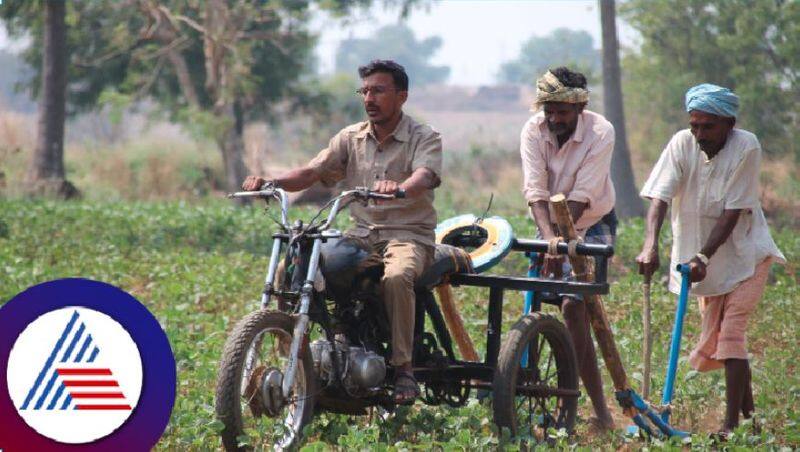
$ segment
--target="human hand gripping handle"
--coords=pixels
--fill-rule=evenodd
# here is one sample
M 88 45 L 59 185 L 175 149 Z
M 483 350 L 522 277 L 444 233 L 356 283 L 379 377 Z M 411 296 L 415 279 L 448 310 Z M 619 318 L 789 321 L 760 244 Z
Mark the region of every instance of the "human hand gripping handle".
M 645 283 L 650 284 L 652 276 L 659 267 L 660 263 L 657 248 L 645 248 L 636 258 L 639 274 L 643 275 Z
M 564 257 L 563 255 L 553 255 L 545 253 L 543 256 L 542 267 L 542 275 L 547 278 L 558 279 L 562 277 L 562 272 Z
M 266 180 L 260 177 L 256 176 L 248 176 L 242 183 L 242 190 L 247 191 L 253 191 L 260 190 L 266 181 Z
M 389 195 L 385 197 L 377 196 L 372 196 L 376 203 L 380 203 L 392 199 L 402 199 L 406 198 L 406 193 L 405 189 L 401 188 L 400 184 L 391 180 L 379 180 L 373 185 L 372 192 L 379 195 Z
M 703 280 L 706 276 L 707 272 L 707 264 L 701 260 L 698 256 L 696 256 L 686 263 L 678 266 L 678 271 L 684 272 L 688 273 L 690 282 L 699 282 Z

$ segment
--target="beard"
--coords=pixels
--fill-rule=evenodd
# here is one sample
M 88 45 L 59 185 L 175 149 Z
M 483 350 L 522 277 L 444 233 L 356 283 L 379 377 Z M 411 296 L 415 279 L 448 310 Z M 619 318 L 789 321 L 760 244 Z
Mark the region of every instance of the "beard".
M 701 140 L 703 141 L 698 141 L 698 145 L 702 151 L 708 154 L 714 154 L 720 151 L 724 145 L 720 145 L 716 143 L 706 140 Z
M 562 124 L 556 124 L 548 122 L 547 125 L 548 129 L 553 133 L 559 136 L 574 131 L 575 127 L 578 124 L 572 125 L 566 124 L 560 123 Z

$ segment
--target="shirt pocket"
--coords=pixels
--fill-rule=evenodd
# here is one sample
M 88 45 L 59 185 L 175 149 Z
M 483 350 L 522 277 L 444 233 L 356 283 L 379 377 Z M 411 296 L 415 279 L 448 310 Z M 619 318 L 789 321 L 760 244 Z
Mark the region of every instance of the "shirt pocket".
M 385 179 L 392 180 L 399 183 L 403 182 L 411 176 L 411 161 L 409 153 L 405 147 L 401 146 L 393 146 L 393 149 L 388 149 L 382 152 L 387 153 L 384 161 L 382 178 Z
M 365 139 L 355 139 L 352 145 L 352 151 L 351 156 L 352 160 L 349 161 L 347 167 L 347 179 L 350 186 L 372 186 L 372 181 L 368 179 L 371 168 L 371 162 L 368 157 L 367 144 Z
M 700 215 L 707 217 L 718 218 L 722 215 L 725 203 L 725 194 L 726 178 L 722 177 L 709 177 L 707 184 L 706 192 L 700 207 Z

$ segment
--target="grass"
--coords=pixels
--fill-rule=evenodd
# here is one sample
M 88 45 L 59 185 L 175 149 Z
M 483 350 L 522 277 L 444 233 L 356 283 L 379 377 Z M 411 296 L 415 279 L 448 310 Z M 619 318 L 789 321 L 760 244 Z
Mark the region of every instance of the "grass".
M 219 423 L 213 419 L 213 394 L 217 366 L 226 334 L 237 320 L 257 306 L 270 243 L 271 223 L 260 209 L 238 209 L 218 200 L 204 203 L 172 202 L 123 202 L 81 201 L 71 202 L 0 200 L 0 302 L 5 302 L 28 286 L 56 278 L 78 276 L 106 281 L 132 293 L 154 313 L 169 336 L 178 368 L 178 392 L 171 420 L 156 450 L 217 450 Z M 757 411 L 754 421 L 761 426 L 761 434 L 751 436 L 749 426 L 741 427 L 730 446 L 763 448 L 800 447 L 800 378 L 797 371 L 800 311 L 800 275 L 796 266 L 774 267 L 764 298 L 752 318 L 749 331 Z M 430 407 L 418 404 L 385 421 L 326 414 L 317 417 L 309 429 L 306 450 L 349 449 L 403 450 L 435 448 L 445 450 L 516 448 L 493 424 L 490 405 L 473 400 L 462 408 Z M 605 303 L 624 363 L 635 386 L 639 386 L 642 341 L 640 281 L 633 270 L 632 261 L 642 243 L 643 227 L 641 220 L 622 224 L 611 274 L 614 283 Z M 692 440 L 696 447 L 708 446 L 704 433 L 718 426 L 724 402 L 724 380 L 721 372 L 699 374 L 690 370 L 685 360 L 699 333 L 699 314 L 693 301 L 687 315 L 673 419 L 677 426 L 697 433 Z M 656 396 L 663 384 L 675 297 L 658 284 L 653 291 L 654 319 L 653 389 Z M 469 330 L 479 350 L 484 349 L 488 293 L 474 287 L 455 291 Z M 558 448 L 641 448 L 649 445 L 621 435 L 591 436 L 582 422 L 575 436 L 557 439 Z M 800 238 L 792 228 L 775 230 L 772 234 L 792 264 L 800 259 Z M 498 211 L 510 220 L 518 237 L 533 237 L 534 229 L 529 219 L 509 207 Z M 522 311 L 522 294 L 507 294 L 503 317 L 505 332 Z M 510 257 L 492 272 L 523 275 L 527 264 L 518 256 Z M 442 197 L 439 208 L 441 219 L 464 212 Z M 587 400 L 582 396 L 580 416 L 590 417 Z M 307 207 L 293 210 L 294 216 L 309 217 Z M 648 447 L 674 449 L 680 445 L 655 443 Z M 606 393 L 612 406 L 610 379 L 605 375 Z M 665 236 L 664 262 L 670 239 Z M 627 422 L 618 416 L 620 428 Z

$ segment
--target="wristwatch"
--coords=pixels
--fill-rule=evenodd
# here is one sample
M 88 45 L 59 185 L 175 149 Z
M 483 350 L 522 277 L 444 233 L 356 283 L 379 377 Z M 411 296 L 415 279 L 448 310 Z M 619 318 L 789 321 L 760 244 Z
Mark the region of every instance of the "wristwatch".
M 694 256 L 697 258 L 706 266 L 707 266 L 709 262 L 709 258 L 707 256 L 702 253 L 698 253 Z

